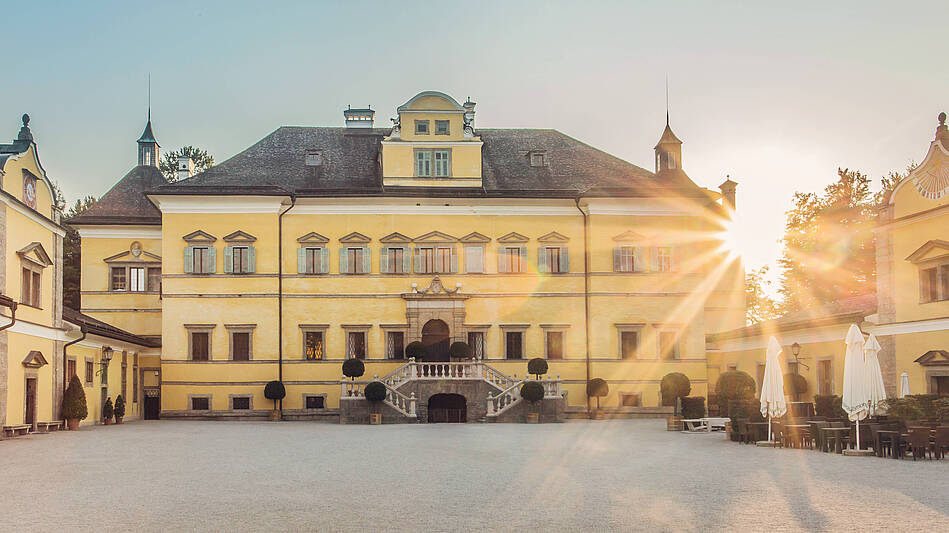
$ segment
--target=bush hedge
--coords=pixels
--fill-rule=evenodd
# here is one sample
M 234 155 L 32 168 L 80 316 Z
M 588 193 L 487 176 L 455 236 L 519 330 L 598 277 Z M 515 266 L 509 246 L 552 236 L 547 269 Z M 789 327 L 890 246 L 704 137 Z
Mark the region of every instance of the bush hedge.
M 597 405 L 597 409 L 599 409 L 599 398 L 607 396 L 609 392 L 609 387 L 607 382 L 601 378 L 593 378 L 587 382 L 587 395 L 596 398 Z
M 747 400 L 754 398 L 756 387 L 754 379 L 747 373 L 740 371 L 727 371 L 719 376 L 716 386 L 716 394 L 721 417 L 730 417 L 731 402 Z
M 785 394 L 792 396 L 796 399 L 807 392 L 808 388 L 806 378 L 795 372 L 784 374 L 784 382 Z
M 543 400 L 545 393 L 544 386 L 536 381 L 527 381 L 522 386 L 520 390 L 521 397 L 532 404 L 537 402 Z
M 888 416 L 900 421 L 905 425 L 909 422 L 925 420 L 936 420 L 941 423 L 949 422 L 949 398 L 941 398 L 935 395 L 922 394 L 918 395 L 908 395 L 902 398 L 888 398 L 884 404 Z
M 847 414 L 842 407 L 842 397 L 835 395 L 814 395 L 815 409 L 815 413 L 817 417 L 834 418 L 847 418 Z
M 384 384 L 379 381 L 373 381 L 365 386 L 364 392 L 365 398 L 369 401 L 374 403 L 384 401 L 387 395 L 387 390 Z
M 423 361 L 427 355 L 427 348 L 422 342 L 418 341 L 413 341 L 406 346 L 405 350 L 405 354 L 406 358 L 413 358 L 417 361 Z
M 352 358 L 344 361 L 342 365 L 342 369 L 343 375 L 352 379 L 353 380 L 365 374 L 365 365 L 362 359 Z
M 449 348 L 449 356 L 453 359 L 467 359 L 471 358 L 473 352 L 470 346 L 466 342 L 460 341 L 456 341 L 451 344 Z
M 125 416 L 126 408 L 125 399 L 120 393 L 115 400 L 114 409 L 114 416 L 117 418 L 122 418 Z
M 705 404 L 705 398 L 700 396 L 695 397 L 681 397 L 682 416 L 686 419 L 692 419 L 701 418 L 706 415 Z
M 70 380 L 69 384 L 63 398 L 62 407 L 62 416 L 66 419 L 77 419 L 82 420 L 87 418 L 88 414 L 85 392 L 78 376 L 74 375 Z
M 548 364 L 546 360 L 542 358 L 534 358 L 528 361 L 528 374 L 532 374 L 538 379 L 540 379 L 540 376 L 546 374 L 549 368 Z
M 678 372 L 674 372 L 665 375 L 662 379 L 660 385 L 662 404 L 665 406 L 675 406 L 678 412 L 677 398 L 687 397 L 691 390 L 691 386 L 689 378 L 683 374 Z

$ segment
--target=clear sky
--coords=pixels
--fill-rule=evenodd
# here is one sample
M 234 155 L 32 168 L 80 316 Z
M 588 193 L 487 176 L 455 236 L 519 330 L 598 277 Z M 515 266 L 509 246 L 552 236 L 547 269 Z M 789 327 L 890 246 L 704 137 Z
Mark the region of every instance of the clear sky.
M 22 2 L 6 10 L 2 41 L 6 59 L 0 89 L 0 139 L 15 138 L 21 113 L 28 112 L 44 166 L 71 201 L 84 194 L 101 195 L 135 164 L 136 145 L 145 122 L 146 78 L 151 73 L 153 130 L 164 150 L 191 144 L 207 149 L 221 162 L 282 125 L 340 126 L 346 104 L 377 108 L 377 125 L 385 126 L 399 105 L 421 90 L 437 90 L 478 102 L 476 126 L 553 128 L 651 170 L 653 148 L 664 125 L 664 78 L 669 77 L 672 127 L 684 143 L 684 168 L 698 185 L 715 188 L 729 175 L 738 183 L 739 237 L 748 266 L 773 263 L 779 255 L 784 216 L 794 191 L 816 191 L 834 179 L 837 166 L 863 170 L 875 179 L 923 158 L 934 131 L 938 112 L 949 109 L 949 67 L 946 62 L 949 2 L 674 2 L 338 2 Z

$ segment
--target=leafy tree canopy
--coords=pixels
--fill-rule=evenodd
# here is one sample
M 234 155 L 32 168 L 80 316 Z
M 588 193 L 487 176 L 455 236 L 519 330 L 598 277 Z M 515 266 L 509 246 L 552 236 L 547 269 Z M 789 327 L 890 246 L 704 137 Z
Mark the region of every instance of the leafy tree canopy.
M 201 172 L 213 166 L 214 162 L 213 157 L 205 150 L 188 145 L 186 145 L 177 150 L 166 152 L 160 162 L 159 169 L 166 178 L 171 182 L 177 181 L 177 164 L 179 156 L 185 155 L 190 157 L 194 164 L 194 169 L 195 173 Z

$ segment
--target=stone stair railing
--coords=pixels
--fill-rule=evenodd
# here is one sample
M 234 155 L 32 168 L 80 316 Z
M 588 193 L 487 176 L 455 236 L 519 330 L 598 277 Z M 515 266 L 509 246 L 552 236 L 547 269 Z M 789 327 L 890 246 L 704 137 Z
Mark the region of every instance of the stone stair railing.
M 407 362 L 401 365 L 379 380 L 395 389 L 410 381 L 418 379 L 426 380 L 430 379 L 443 380 L 483 380 L 503 391 L 516 383 L 520 382 L 516 375 L 512 378 L 479 360 L 455 362 L 421 362 L 410 358 Z
M 417 401 L 413 392 L 408 396 L 398 391 L 384 382 L 380 380 L 386 387 L 387 393 L 384 403 L 408 417 L 417 417 Z M 377 379 L 371 380 L 362 380 L 356 381 L 348 379 L 344 377 L 340 382 L 341 386 L 341 393 L 340 400 L 360 400 L 365 399 L 365 386 L 373 381 L 377 381 Z
M 496 395 L 489 393 L 487 400 L 487 417 L 497 417 L 521 401 L 520 388 L 528 380 L 520 380 L 500 392 Z M 561 380 L 559 374 L 556 379 L 545 379 L 537 380 L 545 389 L 544 399 L 557 399 L 562 397 Z

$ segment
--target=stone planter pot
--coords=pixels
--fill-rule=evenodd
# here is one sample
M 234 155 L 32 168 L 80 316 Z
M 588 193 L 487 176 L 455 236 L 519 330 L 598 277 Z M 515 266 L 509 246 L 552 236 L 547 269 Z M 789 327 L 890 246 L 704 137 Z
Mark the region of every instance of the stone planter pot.
M 382 424 L 382 414 L 380 413 L 371 413 L 369 416 L 369 421 L 370 425 L 378 425 Z
M 80 421 L 80 419 L 76 418 L 71 418 L 66 421 L 68 430 L 74 431 L 79 429 Z
M 672 416 L 667 418 L 667 431 L 683 431 L 683 426 L 682 417 Z
M 280 411 L 278 410 L 272 410 L 269 415 L 269 420 L 272 421 L 279 421 L 281 420 Z
M 124 417 L 116 416 L 115 419 L 115 423 L 118 424 L 122 424 L 123 422 Z
M 593 409 L 591 419 L 596 420 L 604 420 L 606 417 L 606 412 L 601 409 Z
M 104 422 L 104 425 L 110 425 L 113 423 L 113 419 L 111 418 L 105 418 L 103 422 Z
M 535 424 L 539 423 L 539 414 L 537 413 L 528 413 L 526 416 L 526 423 L 531 424 Z

